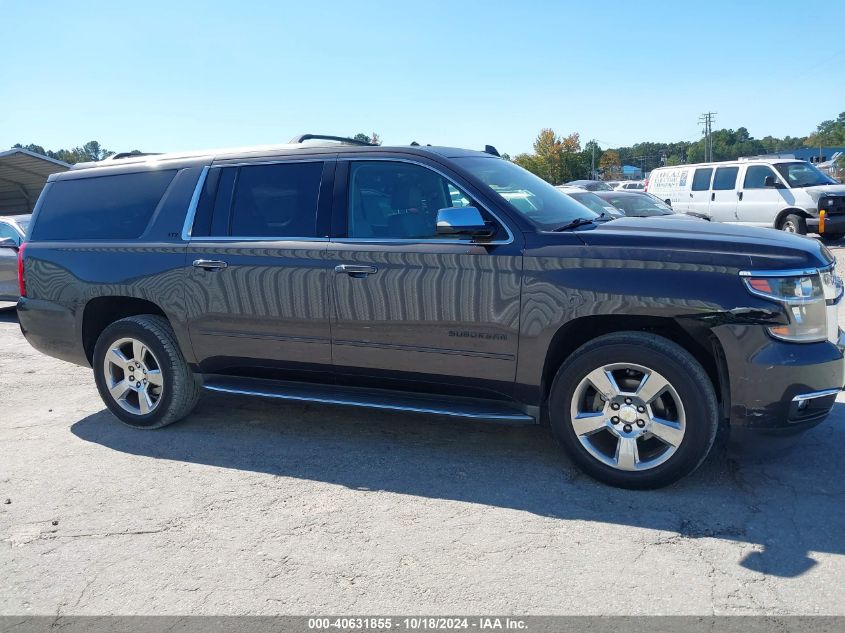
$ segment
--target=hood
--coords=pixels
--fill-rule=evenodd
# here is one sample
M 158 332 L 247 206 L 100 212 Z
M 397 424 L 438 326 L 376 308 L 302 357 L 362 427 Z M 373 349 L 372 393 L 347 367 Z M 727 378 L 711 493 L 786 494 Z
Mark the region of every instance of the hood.
M 603 251 L 608 248 L 615 256 L 637 260 L 658 260 L 752 269 L 788 269 L 824 267 L 835 261 L 830 251 L 816 239 L 787 233 L 771 229 L 667 217 L 637 218 L 628 217 L 600 224 L 591 230 L 578 230 L 577 235 L 586 245 Z M 605 258 L 611 253 L 601 253 Z
M 807 192 L 816 202 L 820 197 L 828 195 L 839 196 L 845 196 L 845 185 L 837 184 L 832 184 L 830 185 L 823 185 L 801 188 L 803 190 Z

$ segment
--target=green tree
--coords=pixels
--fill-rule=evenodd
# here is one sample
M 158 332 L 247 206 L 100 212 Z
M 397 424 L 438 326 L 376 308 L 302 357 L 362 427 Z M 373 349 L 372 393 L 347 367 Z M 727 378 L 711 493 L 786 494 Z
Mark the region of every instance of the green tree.
M 816 131 L 806 139 L 807 146 L 834 146 L 845 145 L 845 111 L 838 115 L 837 119 L 824 121 L 818 125 Z
M 371 136 L 364 133 L 359 132 L 352 137 L 355 140 L 368 143 L 375 145 L 381 145 L 381 140 L 379 135 L 374 131 Z
M 52 158 L 72 164 L 82 162 L 99 161 L 115 153 L 102 147 L 98 141 L 89 141 L 82 146 L 71 149 L 60 149 L 55 151 L 49 150 L 45 150 L 42 146 L 31 144 L 25 146 L 18 143 L 13 146 L 15 148 L 22 148 Z M 135 152 L 141 153 L 137 149 Z
M 551 128 L 545 128 L 540 131 L 533 145 L 534 154 L 521 154 L 512 159 L 515 163 L 553 184 L 557 185 L 580 176 L 584 170 L 579 136 L 576 132 L 565 137 L 560 137 Z
M 608 150 L 603 153 L 601 160 L 599 162 L 599 167 L 602 172 L 604 179 L 608 180 L 620 178 L 622 173 L 621 168 L 622 164 L 620 158 L 620 154 L 613 150 Z

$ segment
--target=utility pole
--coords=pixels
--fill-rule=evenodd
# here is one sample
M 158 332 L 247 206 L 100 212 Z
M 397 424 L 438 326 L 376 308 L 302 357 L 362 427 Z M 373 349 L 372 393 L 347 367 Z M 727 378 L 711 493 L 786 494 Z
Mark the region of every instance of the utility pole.
M 633 156 L 634 160 L 639 160 L 641 165 L 641 178 L 645 178 L 645 166 L 646 160 L 650 157 L 647 155 L 643 155 L 634 157 Z
M 713 150 L 712 127 L 713 122 L 715 119 L 716 112 L 706 112 L 699 117 L 699 124 L 704 125 L 705 147 L 705 162 L 713 162 Z
M 595 158 L 595 152 L 596 142 L 594 138 L 591 142 L 592 155 L 591 164 L 591 173 L 590 175 L 591 179 L 596 179 Z

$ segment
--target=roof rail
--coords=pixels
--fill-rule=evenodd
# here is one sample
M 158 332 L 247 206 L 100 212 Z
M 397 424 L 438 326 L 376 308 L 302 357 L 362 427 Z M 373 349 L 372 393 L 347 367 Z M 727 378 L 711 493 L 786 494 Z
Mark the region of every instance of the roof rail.
M 299 144 L 309 140 L 323 140 L 336 141 L 344 144 L 348 144 L 366 146 L 374 146 L 374 144 L 356 139 L 345 137 L 327 135 L 311 134 L 304 134 L 293 137 L 289 142 L 291 144 Z
M 117 160 L 121 159 L 156 155 L 160 155 L 160 152 L 142 152 L 135 151 L 131 152 L 122 152 L 110 155 L 102 160 Z

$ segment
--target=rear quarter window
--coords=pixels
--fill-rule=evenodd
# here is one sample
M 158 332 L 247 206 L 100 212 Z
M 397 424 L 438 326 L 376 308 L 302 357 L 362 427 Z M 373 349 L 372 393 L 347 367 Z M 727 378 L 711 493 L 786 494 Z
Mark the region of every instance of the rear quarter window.
M 164 193 L 176 174 L 176 170 L 165 170 L 54 181 L 47 190 L 31 232 L 31 241 L 57 241 L 99 239 L 133 239 L 139 237 L 147 227 L 154 212 Z

